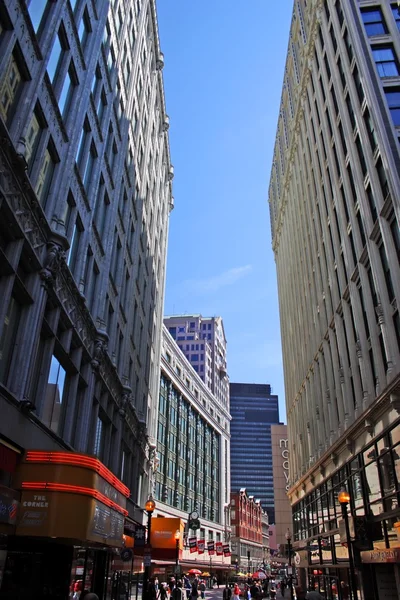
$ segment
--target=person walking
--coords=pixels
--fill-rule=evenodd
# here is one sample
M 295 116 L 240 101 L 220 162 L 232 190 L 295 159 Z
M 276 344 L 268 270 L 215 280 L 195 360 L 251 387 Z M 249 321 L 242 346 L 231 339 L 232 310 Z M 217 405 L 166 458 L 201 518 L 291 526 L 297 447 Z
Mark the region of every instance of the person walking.
M 296 596 L 296 600 L 306 600 L 306 593 L 301 586 L 296 586 L 295 589 Z
M 186 592 L 186 596 L 187 600 L 189 600 L 191 591 L 191 586 L 189 578 L 186 575 L 184 578 L 184 585 Z
M 280 590 L 282 598 L 286 597 L 285 596 L 285 592 L 287 585 L 286 579 L 282 579 L 280 585 Z
M 231 600 L 232 592 L 231 588 L 229 587 L 227 583 L 223 591 L 223 600 Z
M 205 582 L 203 579 L 201 582 L 200 580 L 199 588 L 202 600 L 204 600 L 205 596 L 205 592 L 206 588 Z
M 195 577 L 192 584 L 190 594 L 191 599 L 194 600 L 198 598 L 199 590 L 198 585 L 199 587 L 199 581 L 197 577 Z
M 233 592 L 233 600 L 239 600 L 240 590 L 239 586 L 237 582 L 235 582 Z
M 180 580 L 178 580 L 176 585 L 173 589 L 171 595 L 173 600 L 184 600 L 184 593 L 182 587 L 182 581 Z

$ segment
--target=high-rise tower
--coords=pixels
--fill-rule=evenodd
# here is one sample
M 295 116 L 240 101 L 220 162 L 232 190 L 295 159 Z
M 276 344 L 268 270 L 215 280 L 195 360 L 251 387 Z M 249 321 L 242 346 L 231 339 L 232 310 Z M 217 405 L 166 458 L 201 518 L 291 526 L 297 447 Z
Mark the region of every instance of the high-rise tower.
M 338 491 L 344 486 L 350 493 L 350 514 L 375 522 L 374 536 L 356 542 L 355 555 L 360 547 L 385 549 L 398 543 L 394 522 L 400 518 L 396 496 L 400 491 L 399 462 L 400 414 L 400 233 L 400 159 L 399 150 L 400 118 L 400 18 L 397 1 L 297 0 L 294 6 L 269 192 L 273 247 L 277 265 L 289 437 L 291 486 L 288 492 L 293 506 L 294 539 L 300 549 L 312 540 L 319 550 L 311 559 L 313 568 L 325 577 L 326 547 L 339 579 L 349 580 L 349 559 L 337 534 L 341 519 Z M 368 557 L 362 555 L 356 560 L 358 584 L 369 599 L 372 587 L 367 581 Z
M 231 436 L 231 488 L 233 493 L 237 493 L 241 488 L 245 488 L 250 495 L 261 502 L 261 506 L 268 514 L 270 524 L 275 523 L 275 515 L 271 434 L 271 424 L 279 424 L 279 416 L 278 397 L 271 394 L 271 386 L 266 384 L 230 383 Z

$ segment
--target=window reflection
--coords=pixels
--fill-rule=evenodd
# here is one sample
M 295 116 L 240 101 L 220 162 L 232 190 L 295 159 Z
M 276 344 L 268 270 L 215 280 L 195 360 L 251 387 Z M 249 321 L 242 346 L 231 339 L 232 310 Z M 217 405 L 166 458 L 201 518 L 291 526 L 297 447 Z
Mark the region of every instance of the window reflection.
M 376 463 L 370 463 L 365 469 L 365 475 L 366 479 L 367 491 L 369 497 L 369 501 L 372 502 L 378 499 L 381 495 L 380 490 L 378 469 Z
M 45 397 L 42 419 L 45 424 L 54 431 L 58 433 L 58 429 L 60 420 L 66 376 L 66 372 L 56 357 L 53 355 L 51 362 Z

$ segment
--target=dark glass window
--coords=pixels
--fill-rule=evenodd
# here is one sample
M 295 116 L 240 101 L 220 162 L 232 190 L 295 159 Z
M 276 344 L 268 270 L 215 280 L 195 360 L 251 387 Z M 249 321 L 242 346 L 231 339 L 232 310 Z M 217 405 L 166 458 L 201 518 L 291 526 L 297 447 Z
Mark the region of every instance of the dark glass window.
M 23 78 L 17 57 L 13 53 L 10 58 L 7 66 L 5 67 L 2 80 L 0 86 L 0 113 L 7 125 L 9 125 L 14 114 L 21 92 L 23 85 Z
M 395 77 L 399 75 L 399 71 L 397 62 L 395 54 L 393 49 L 390 45 L 389 47 L 373 48 L 372 53 L 377 67 L 378 73 L 381 78 L 391 77 Z
M 57 433 L 59 429 L 63 401 L 65 401 L 64 393 L 66 392 L 66 371 L 54 354 L 52 357 L 46 390 L 42 415 L 42 421 L 51 429 Z
M 400 126 L 400 88 L 385 88 L 385 93 L 391 115 L 395 126 Z
M 369 9 L 362 9 L 361 11 L 362 17 L 367 34 L 370 38 L 372 36 L 386 34 L 387 32 L 386 24 L 385 24 L 381 10 L 378 8 L 373 8 Z
M 11 296 L 5 316 L 0 338 L 0 381 L 6 383 L 13 352 L 15 340 L 17 334 L 21 312 L 21 307 L 14 297 L 15 296 Z
M 400 31 L 400 5 L 396 4 L 391 6 L 392 10 L 393 16 L 396 22 L 397 27 Z

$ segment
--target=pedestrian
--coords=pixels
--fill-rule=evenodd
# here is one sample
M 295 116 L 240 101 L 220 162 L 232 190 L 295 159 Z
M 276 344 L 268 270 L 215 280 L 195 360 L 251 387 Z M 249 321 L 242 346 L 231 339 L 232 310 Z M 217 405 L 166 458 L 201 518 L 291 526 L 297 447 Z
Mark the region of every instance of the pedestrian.
M 193 581 L 191 588 L 190 595 L 191 599 L 193 600 L 198 598 L 198 587 L 199 583 L 198 582 L 198 578 L 196 577 Z
M 306 596 L 306 600 L 324 600 L 323 596 L 316 590 L 314 590 L 310 589 L 307 593 Z
M 201 596 L 202 599 L 204 600 L 205 596 L 205 592 L 206 588 L 205 582 L 203 579 L 201 582 L 200 580 L 199 588 Z
M 190 597 L 191 587 L 190 581 L 188 577 L 186 576 L 184 576 L 184 585 L 186 592 L 186 596 L 187 600 L 189 600 Z
M 341 581 L 341 585 L 342 597 L 343 600 L 348 600 L 350 596 L 349 595 L 349 587 L 347 583 L 343 581 Z
M 231 588 L 229 587 L 227 583 L 223 591 L 223 600 L 231 600 L 232 592 Z
M 168 597 L 167 588 L 163 583 L 161 583 L 159 589 L 159 599 L 162 600 L 167 600 Z
M 157 589 L 154 577 L 151 577 L 148 582 L 147 585 L 147 592 L 148 600 L 157 600 L 158 593 L 158 589 Z M 158 579 L 157 582 L 158 584 Z
M 280 586 L 280 590 L 282 598 L 284 598 L 285 594 L 285 590 L 287 586 L 286 580 L 283 578 L 281 581 Z
M 239 600 L 240 590 L 239 586 L 237 582 L 235 582 L 233 592 L 233 600 Z
M 182 581 L 180 580 L 178 580 L 175 587 L 174 587 L 172 591 L 171 596 L 173 600 L 184 600 L 184 595 L 182 587 Z
M 295 587 L 296 599 L 299 600 L 306 600 L 306 593 L 301 586 L 297 586 Z

